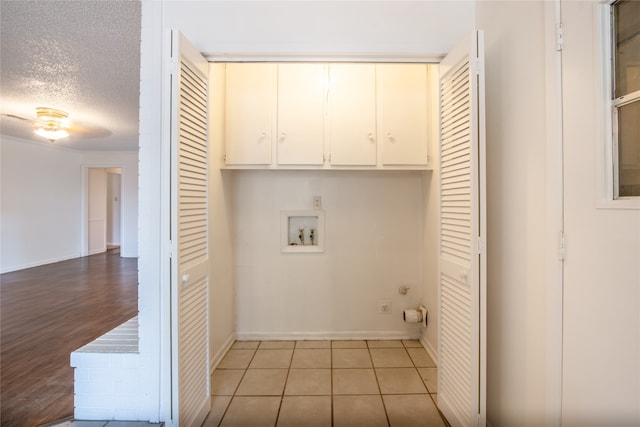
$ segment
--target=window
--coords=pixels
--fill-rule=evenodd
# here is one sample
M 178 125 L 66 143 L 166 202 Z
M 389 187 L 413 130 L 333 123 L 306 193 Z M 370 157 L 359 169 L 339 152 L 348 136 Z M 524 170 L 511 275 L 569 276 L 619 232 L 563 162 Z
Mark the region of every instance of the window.
M 612 96 L 614 184 L 614 198 L 620 198 L 640 196 L 640 1 L 628 0 L 618 0 L 612 4 L 611 10 L 612 70 L 613 83 L 612 88 Z

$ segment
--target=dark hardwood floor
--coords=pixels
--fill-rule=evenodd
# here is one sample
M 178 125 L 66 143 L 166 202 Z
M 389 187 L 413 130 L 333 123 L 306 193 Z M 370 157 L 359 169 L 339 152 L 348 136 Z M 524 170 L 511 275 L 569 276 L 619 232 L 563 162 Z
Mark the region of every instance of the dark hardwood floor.
M 110 252 L 4 274 L 0 275 L 0 421 L 2 426 L 31 427 L 73 416 L 73 370 L 70 366 L 70 353 L 136 315 L 138 310 L 137 258 L 120 258 L 118 251 Z

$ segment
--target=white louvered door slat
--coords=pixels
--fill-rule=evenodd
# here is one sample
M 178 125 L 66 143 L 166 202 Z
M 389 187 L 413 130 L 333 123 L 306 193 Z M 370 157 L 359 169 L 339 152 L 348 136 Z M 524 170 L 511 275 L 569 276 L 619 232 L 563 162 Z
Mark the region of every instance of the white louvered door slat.
M 172 137 L 172 241 L 175 252 L 172 261 L 173 329 L 174 339 L 173 362 L 173 403 L 174 423 L 182 427 L 200 426 L 208 414 L 210 407 L 208 321 L 208 140 L 207 132 L 208 102 L 207 62 L 186 40 L 178 31 L 172 33 L 174 51 L 172 55 L 175 70 L 172 76 L 173 99 L 175 103 L 172 107 L 173 132 Z
M 452 51 L 440 64 L 440 158 L 439 305 L 440 314 L 439 347 L 439 381 L 438 404 L 452 426 L 484 426 L 486 422 L 486 367 L 486 256 L 480 243 L 485 239 L 484 140 L 484 98 L 482 60 L 482 33 L 474 33 L 471 38 Z

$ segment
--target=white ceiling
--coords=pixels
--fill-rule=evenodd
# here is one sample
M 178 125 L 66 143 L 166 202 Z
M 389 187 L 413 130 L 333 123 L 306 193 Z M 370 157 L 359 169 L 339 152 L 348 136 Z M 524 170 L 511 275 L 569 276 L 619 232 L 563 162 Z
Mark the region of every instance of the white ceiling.
M 60 0 L 36 1 L 11 1 L 1 0 L 0 5 L 0 112 L 1 116 L 0 133 L 47 144 L 51 143 L 34 134 L 31 123 L 13 116 L 34 120 L 36 107 L 50 107 L 66 111 L 75 129 L 70 137 L 59 140 L 54 144 L 78 150 L 137 150 L 138 142 L 140 39 L 141 6 L 139 1 L 83 1 Z

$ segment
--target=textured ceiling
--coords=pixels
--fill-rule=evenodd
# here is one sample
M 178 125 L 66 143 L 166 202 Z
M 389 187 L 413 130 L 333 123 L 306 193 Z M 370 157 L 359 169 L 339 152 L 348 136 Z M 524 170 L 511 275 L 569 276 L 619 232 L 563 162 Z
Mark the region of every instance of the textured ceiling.
M 67 0 L 27 1 L 13 1 L 1 0 L 0 5 L 0 108 L 1 117 L 0 133 L 49 144 L 46 140 L 35 135 L 30 122 L 19 118 L 34 120 L 36 107 L 49 107 L 67 111 L 73 126 L 70 137 L 59 140 L 54 144 L 80 150 L 136 150 L 138 146 L 138 126 L 141 5 L 139 1 L 75 1 Z

